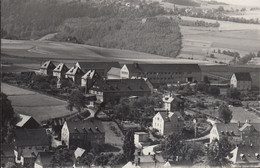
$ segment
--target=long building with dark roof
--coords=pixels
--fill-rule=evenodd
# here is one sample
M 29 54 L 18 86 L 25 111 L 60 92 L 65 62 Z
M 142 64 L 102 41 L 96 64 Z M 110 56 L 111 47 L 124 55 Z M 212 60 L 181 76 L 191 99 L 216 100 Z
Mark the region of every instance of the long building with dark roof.
M 120 72 L 120 77 L 124 79 L 127 79 L 133 77 L 141 77 L 148 78 L 151 83 L 156 84 L 170 84 L 180 82 L 180 83 L 189 82 L 199 82 L 201 79 L 201 72 L 200 67 L 196 64 L 143 64 L 136 63 L 132 64 L 125 64 L 122 68 Z
M 69 148 L 78 147 L 85 148 L 94 143 L 99 144 L 104 144 L 105 142 L 105 133 L 103 125 L 101 121 L 97 119 L 91 118 L 90 119 L 78 121 L 66 121 L 63 126 L 62 128 L 61 135 L 61 139 L 68 147 Z
M 92 94 L 96 95 L 98 101 L 103 102 L 118 102 L 122 97 L 139 96 L 151 95 L 151 90 L 147 84 L 144 79 L 112 79 L 110 80 L 101 80 L 97 81 L 89 91 Z

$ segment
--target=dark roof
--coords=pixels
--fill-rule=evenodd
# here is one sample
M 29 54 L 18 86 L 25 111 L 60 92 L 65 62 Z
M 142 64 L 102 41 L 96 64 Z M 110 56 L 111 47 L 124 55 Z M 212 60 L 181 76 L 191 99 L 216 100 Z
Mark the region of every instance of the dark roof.
M 120 68 L 120 64 L 117 62 L 78 62 L 79 65 L 82 70 L 86 72 L 89 70 L 103 70 L 107 71 L 111 68 L 113 67 Z
M 171 119 L 171 117 L 175 116 L 182 120 L 183 120 L 183 119 L 182 115 L 178 112 L 159 112 L 163 119 L 163 120 L 167 120 L 167 118 Z
M 57 66 L 53 71 L 56 72 L 68 71 L 70 69 L 63 63 L 61 63 L 58 65 Z
M 151 91 L 149 87 L 146 82 L 142 79 L 110 79 L 106 80 L 98 80 L 90 90 L 92 90 L 104 92 L 125 92 L 140 91 L 149 92 Z
M 118 68 L 112 67 L 107 73 L 111 75 L 121 76 L 120 75 L 120 70 L 122 69 Z
M 1 144 L 1 157 L 15 157 L 14 152 L 14 146 L 11 144 Z
M 201 71 L 199 66 L 197 65 L 199 64 L 139 64 L 135 63 L 133 64 L 126 64 L 127 68 L 128 68 L 129 72 L 137 73 L 138 72 L 199 72 Z
M 54 152 L 39 152 L 37 158 L 36 163 L 37 163 L 43 166 L 47 166 L 51 164 L 52 158 L 54 154 Z
M 221 123 L 215 123 L 217 130 L 220 136 L 221 135 L 223 131 L 223 134 L 229 133 L 230 134 L 233 130 L 234 135 L 240 135 L 240 130 L 238 129 L 242 129 L 242 131 L 244 127 L 248 125 L 247 124 L 247 122 L 245 126 L 244 125 L 244 123 L 240 123 L 240 127 L 238 127 L 238 123 L 227 123 L 229 124 Z M 251 123 L 252 126 L 258 131 L 260 131 L 260 123 Z
M 55 67 L 55 66 L 52 61 L 48 61 L 44 62 L 41 66 L 41 69 L 45 69 L 49 68 L 54 69 Z
M 15 145 L 18 146 L 34 146 L 49 145 L 49 139 L 46 133 L 45 129 L 40 128 L 38 129 L 16 129 L 15 132 Z
M 244 164 L 242 163 L 246 164 L 255 163 L 260 163 L 260 159 L 257 159 L 256 156 L 258 154 L 260 154 L 260 146 L 251 146 L 253 147 L 246 145 L 241 145 L 237 147 L 232 151 L 233 155 L 233 158 L 231 160 L 235 163 Z M 241 156 L 244 156 L 244 158 L 243 160 Z
M 86 120 L 76 121 L 66 121 L 68 128 L 70 133 L 99 133 L 103 133 L 105 132 L 104 129 L 102 122 L 100 120 L 92 118 L 90 118 Z
M 236 79 L 239 81 L 252 81 L 251 77 L 249 72 L 238 72 L 240 73 L 235 73 Z

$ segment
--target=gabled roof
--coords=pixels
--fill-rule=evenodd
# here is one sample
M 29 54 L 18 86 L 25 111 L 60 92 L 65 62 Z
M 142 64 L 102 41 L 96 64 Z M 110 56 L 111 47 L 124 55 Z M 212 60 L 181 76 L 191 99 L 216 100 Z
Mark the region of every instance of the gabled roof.
M 55 72 L 68 71 L 69 68 L 63 63 L 61 63 L 58 65 L 57 66 L 53 71 Z
M 41 65 L 41 69 L 53 68 L 54 70 L 55 66 L 52 61 L 48 60 L 50 61 L 47 61 Z
M 182 120 L 183 120 L 183 119 L 182 115 L 178 112 L 158 112 L 162 117 L 164 121 L 168 120 L 172 120 L 170 119 L 175 116 L 176 117 L 177 117 Z
M 66 72 L 66 75 L 72 75 L 79 74 L 83 74 L 84 73 L 79 67 L 75 67 L 75 66 L 71 68 Z
M 233 155 L 233 156 L 230 160 L 235 164 L 243 164 L 258 163 L 258 164 L 260 163 L 260 159 L 257 159 L 256 156 L 258 154 L 260 154 L 260 146 L 251 146 L 245 145 L 241 145 L 237 147 L 231 152 Z
M 34 146 L 49 145 L 49 139 L 47 135 L 45 130 L 41 128 L 37 129 L 16 129 L 15 132 L 15 146 Z
M 27 115 L 21 114 L 19 114 L 19 117 L 22 119 L 15 125 L 18 127 L 23 127 L 25 123 L 31 119 L 32 117 Z
M 142 79 L 110 79 L 106 80 L 98 80 L 90 90 L 92 90 L 104 92 L 129 92 L 140 91 L 149 92 L 151 91 L 149 87 L 146 82 Z
M 79 157 L 83 157 L 82 156 L 85 152 L 86 150 L 82 148 L 79 148 L 79 147 L 75 150 L 74 154 L 76 159 Z
M 240 73 L 236 72 L 238 73 L 234 73 L 236 77 L 237 81 L 252 81 L 252 79 L 249 72 L 238 72 Z
M 1 144 L 1 157 L 15 157 L 14 152 L 14 148 L 13 144 Z
M 92 118 L 90 118 L 86 120 L 74 121 L 66 121 L 69 131 L 69 133 L 89 133 L 87 134 L 96 133 L 103 133 L 105 132 L 104 129 L 102 122 L 100 120 Z
M 201 70 L 198 64 L 141 64 L 135 63 L 133 64 L 126 64 L 127 68 L 128 68 L 129 72 L 135 73 L 142 72 L 200 72 Z
M 107 73 L 107 74 L 120 76 L 120 71 L 121 69 L 120 68 L 112 67 Z
M 117 62 L 79 62 L 77 63 L 83 71 L 87 72 L 89 70 L 103 70 L 107 71 L 112 67 L 120 68 L 120 64 Z
M 101 78 L 100 77 L 96 72 L 95 70 L 90 70 L 82 76 L 82 79 L 93 79 L 95 77 Z
M 39 152 L 37 158 L 36 162 L 44 167 L 50 165 L 52 161 L 52 158 L 54 154 L 54 152 Z
M 238 123 L 226 123 L 228 124 L 222 123 L 215 123 L 215 126 L 217 130 L 219 135 L 226 134 L 228 133 L 228 135 L 239 136 L 240 134 L 240 129 L 243 130 L 244 130 L 245 127 L 247 127 L 247 123 L 243 124 L 245 123 L 240 123 L 240 125 L 242 126 L 238 127 Z M 260 123 L 253 123 L 249 124 L 251 125 L 256 129 L 254 130 L 260 131 Z

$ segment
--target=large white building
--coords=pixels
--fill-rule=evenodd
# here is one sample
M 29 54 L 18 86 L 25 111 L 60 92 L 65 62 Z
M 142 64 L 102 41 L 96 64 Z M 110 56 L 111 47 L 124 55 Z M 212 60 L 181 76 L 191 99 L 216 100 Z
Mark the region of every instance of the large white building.
M 160 135 L 176 134 L 178 134 L 182 132 L 184 125 L 184 120 L 182 116 L 179 112 L 158 112 L 153 118 L 153 128 L 159 131 Z

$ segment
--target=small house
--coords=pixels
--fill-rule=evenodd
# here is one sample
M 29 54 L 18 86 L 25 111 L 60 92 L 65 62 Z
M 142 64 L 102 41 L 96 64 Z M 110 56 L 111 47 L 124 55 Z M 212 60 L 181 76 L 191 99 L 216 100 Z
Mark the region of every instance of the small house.
M 52 61 L 48 61 L 44 62 L 41 66 L 40 70 L 40 74 L 45 75 L 53 75 L 53 71 L 55 68 L 56 67 Z
M 148 145 L 149 135 L 148 133 L 144 132 L 135 132 L 134 135 L 134 142 L 136 147 L 138 148 L 142 148 L 143 145 Z
M 66 72 L 65 77 L 65 78 L 69 78 L 72 79 L 72 80 L 75 84 L 80 85 L 81 83 L 81 79 L 84 74 L 84 72 L 78 67 L 75 66 L 71 68 L 70 67 L 69 71 Z
M 89 70 L 88 72 L 84 74 L 81 78 L 81 85 L 82 87 L 86 87 L 86 91 L 88 91 L 94 84 L 95 83 L 97 82 L 95 81 L 102 79 L 99 75 L 95 70 Z
M 252 84 L 252 79 L 249 72 L 242 72 L 238 73 L 234 73 L 231 78 L 230 80 L 230 84 L 231 88 L 235 88 L 242 91 L 251 90 Z
M 58 65 L 57 66 L 53 71 L 53 76 L 57 77 L 58 79 L 65 78 L 65 76 L 66 72 L 70 69 L 63 63 L 61 63 Z

